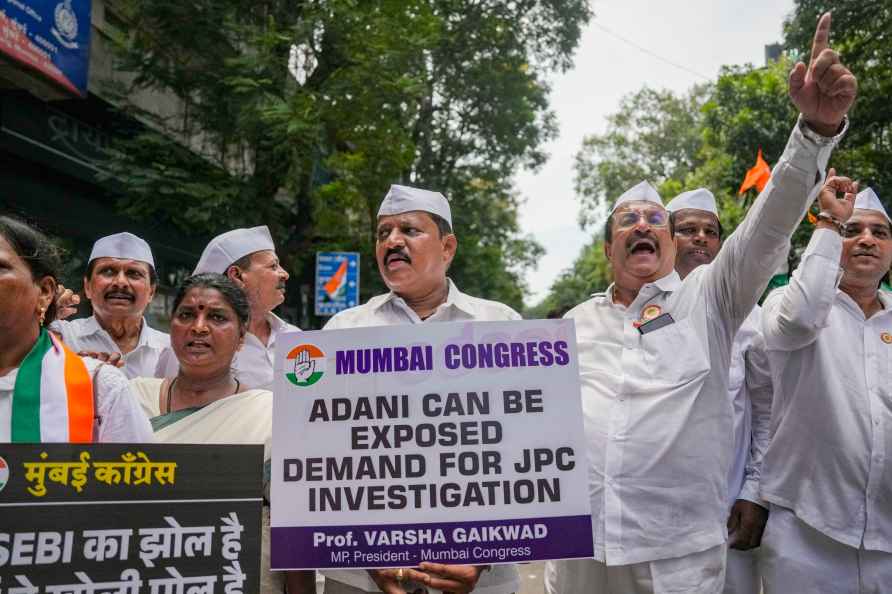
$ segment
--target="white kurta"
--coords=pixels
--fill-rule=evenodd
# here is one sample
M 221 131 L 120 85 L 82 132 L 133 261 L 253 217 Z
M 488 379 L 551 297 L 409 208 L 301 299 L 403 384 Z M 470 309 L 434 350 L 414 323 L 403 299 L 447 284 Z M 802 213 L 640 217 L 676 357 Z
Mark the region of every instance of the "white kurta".
M 247 333 L 243 347 L 236 355 L 233 361 L 233 366 L 236 376 L 243 386 L 271 391 L 273 387 L 273 369 L 277 335 L 287 332 L 299 331 L 299 328 L 286 322 L 274 314 L 270 313 L 265 316 L 270 325 L 271 331 L 267 344 L 263 344 L 257 336 L 251 333 Z M 149 376 L 163 378 L 176 376 L 179 369 L 178 361 L 172 349 L 168 347 L 160 356 L 157 366 Z
M 888 594 L 892 589 L 892 555 L 886 552 L 868 550 L 845 545 L 816 530 L 798 518 L 788 509 L 772 505 L 761 547 L 761 565 L 765 594 Z
M 767 508 L 768 504 L 758 497 L 762 457 L 767 448 L 770 434 L 770 416 L 772 393 L 771 379 L 761 331 L 761 308 L 756 306 L 736 334 L 733 342 L 729 375 L 729 396 L 732 407 L 733 421 L 733 457 L 728 477 L 729 493 L 729 509 L 737 499 L 747 500 Z M 759 594 L 761 587 L 761 578 L 759 568 L 758 549 L 743 551 L 729 548 L 724 593 L 729 594 Z
M 501 303 L 469 296 L 463 293 L 449 280 L 449 293 L 446 301 L 437 308 L 434 314 L 422 321 L 401 297 L 392 292 L 374 297 L 365 304 L 340 312 L 331 318 L 323 329 L 327 330 L 360 327 L 475 320 L 480 321 L 508 321 L 521 319 L 520 315 L 509 307 Z M 514 565 L 494 565 L 491 569 L 482 573 L 474 592 L 478 594 L 508 594 L 518 591 L 520 578 Z M 381 592 L 365 571 L 327 570 L 323 572 L 327 579 L 347 584 L 364 592 Z
M 576 320 L 585 428 L 589 445 L 590 493 L 593 515 L 595 559 L 609 566 L 629 564 L 683 556 L 719 546 L 725 541 L 728 506 L 728 469 L 733 458 L 733 417 L 728 396 L 728 379 L 733 338 L 786 254 L 790 237 L 818 190 L 836 138 L 817 143 L 804 136 L 798 123 L 769 182 L 738 229 L 731 235 L 712 264 L 697 268 L 682 282 L 675 272 L 642 287 L 629 308 L 613 302 L 613 287 L 571 310 L 566 317 Z M 656 305 L 674 318 L 674 323 L 644 335 L 633 325 L 648 305 Z
M 82 358 L 92 379 L 95 371 L 95 392 L 97 413 L 99 420 L 98 442 L 137 443 L 154 443 L 155 439 L 150 425 L 128 383 L 127 379 L 120 370 L 90 358 Z M 0 443 L 8 443 L 12 439 L 9 433 L 12 410 L 12 396 L 18 372 L 18 367 L 0 378 Z M 102 364 L 101 370 L 95 370 Z
M 866 320 L 860 307 L 845 293 L 837 289 L 841 274 L 842 237 L 831 230 L 818 229 L 814 233 L 790 284 L 773 292 L 764 303 L 763 328 L 776 392 L 772 415 L 772 438 L 763 463 L 761 496 L 774 504 L 794 511 L 798 518 L 821 533 L 851 547 L 892 553 L 892 295 L 879 292 L 884 309 Z
M 72 320 L 56 320 L 49 326 L 50 330 L 61 335 L 63 342 L 76 352 L 87 351 L 118 353 L 120 349 L 110 335 L 100 325 L 95 316 Z M 169 347 L 169 336 L 150 327 L 143 317 L 140 334 L 136 348 L 123 356 L 123 372 L 129 378 L 148 376 L 153 375 L 160 356 L 163 350 Z
M 761 336 L 761 308 L 756 306 L 739 329 L 732 345 L 731 364 L 729 372 L 729 396 L 732 404 L 733 422 L 733 458 L 728 478 L 729 490 L 729 508 L 738 498 L 762 505 L 767 509 L 767 503 L 759 498 L 759 484 L 762 460 L 770 438 L 770 422 L 772 391 L 770 372 L 764 347 L 764 340 Z

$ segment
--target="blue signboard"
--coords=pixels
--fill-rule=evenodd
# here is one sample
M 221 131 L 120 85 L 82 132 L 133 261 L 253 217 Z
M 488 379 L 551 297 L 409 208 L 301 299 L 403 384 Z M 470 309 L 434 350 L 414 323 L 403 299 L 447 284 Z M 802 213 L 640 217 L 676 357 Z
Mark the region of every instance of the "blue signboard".
M 83 96 L 87 94 L 91 25 L 91 0 L 0 0 L 0 54 L 7 56 L 14 61 L 39 72 L 70 92 Z
M 316 261 L 316 269 L 315 312 L 317 316 L 331 316 L 343 310 L 359 304 L 359 254 L 354 252 L 317 252 Z

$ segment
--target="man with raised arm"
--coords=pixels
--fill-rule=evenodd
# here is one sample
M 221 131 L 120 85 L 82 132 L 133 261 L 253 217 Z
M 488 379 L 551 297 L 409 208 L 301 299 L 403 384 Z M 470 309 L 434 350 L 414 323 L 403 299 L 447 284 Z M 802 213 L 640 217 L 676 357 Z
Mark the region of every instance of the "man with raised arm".
M 728 393 L 733 415 L 733 456 L 728 475 L 729 543 L 724 594 L 760 594 L 761 588 L 758 548 L 768 515 L 768 504 L 758 497 L 762 458 L 769 441 L 772 386 L 761 330 L 761 308 L 756 305 L 736 333 L 732 347 L 728 383 Z M 680 194 L 667 204 L 676 252 L 675 269 L 683 281 L 696 267 L 712 263 L 721 248 L 723 233 L 715 198 L 711 192 L 702 188 Z
M 857 183 L 832 174 L 821 192 L 819 221 L 790 284 L 771 293 L 764 303 L 763 327 L 773 379 L 777 388 L 771 421 L 772 439 L 763 461 L 761 496 L 772 504 L 762 547 L 765 594 L 784 594 L 794 592 L 846 594 L 892 592 L 892 295 L 878 289 L 892 265 L 892 223 L 878 196 L 869 188 L 857 195 Z
M 390 292 L 374 297 L 364 304 L 338 313 L 325 326 L 325 330 L 360 327 L 457 321 L 500 321 L 519 320 L 521 316 L 507 305 L 463 294 L 446 275 L 459 244 L 453 231 L 450 204 L 441 193 L 393 184 L 379 208 L 375 254 L 380 273 Z M 515 592 L 519 584 L 517 572 L 513 565 L 477 566 L 423 562 L 418 569 L 381 570 L 368 572 L 352 571 L 326 571 L 326 594 L 353 594 L 382 591 L 388 594 L 404 594 L 413 592 L 420 587 L 459 594 L 470 592 L 479 587 L 489 594 L 509 594 Z
M 818 189 L 831 153 L 845 129 L 846 115 L 856 95 L 856 80 L 828 46 L 830 15 L 826 13 L 818 23 L 810 65 L 797 64 L 790 75 L 789 92 L 801 115 L 766 188 L 711 264 L 696 268 L 682 281 L 674 269 L 675 253 L 668 215 L 657 193 L 646 181 L 618 197 L 605 226 L 605 252 L 613 267 L 615 281 L 607 290 L 573 309 L 565 316 L 576 321 L 585 429 L 589 441 L 590 495 L 592 503 L 595 559 L 547 563 L 546 586 L 551 594 L 654 592 L 721 593 L 725 575 L 728 505 L 727 475 L 732 459 L 733 417 L 727 394 L 732 341 L 785 254 L 792 234 Z

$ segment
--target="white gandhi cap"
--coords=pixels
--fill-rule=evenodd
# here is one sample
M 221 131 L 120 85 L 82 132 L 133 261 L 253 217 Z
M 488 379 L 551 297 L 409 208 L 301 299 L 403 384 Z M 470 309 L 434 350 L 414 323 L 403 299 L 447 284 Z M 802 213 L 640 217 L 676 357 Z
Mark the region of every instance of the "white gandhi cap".
M 451 211 L 449 203 L 443 194 L 436 192 L 400 185 L 391 185 L 379 208 L 377 217 L 400 214 L 412 211 L 421 211 L 435 214 L 442 218 L 452 227 Z
M 269 230 L 267 226 L 249 228 L 235 229 L 224 233 L 211 240 L 204 250 L 195 269 L 192 274 L 209 273 L 225 273 L 228 267 L 239 259 L 256 252 L 266 250 L 276 250 Z
M 128 232 L 124 232 L 103 237 L 94 243 L 88 262 L 104 257 L 135 260 L 147 263 L 154 268 L 154 261 L 150 247 L 146 241 L 135 235 Z
M 640 201 L 652 202 L 663 206 L 662 200 L 658 192 L 648 181 L 643 181 L 632 188 L 623 193 L 615 202 L 610 212 L 611 215 L 622 205 L 629 202 Z
M 719 214 L 717 208 L 714 196 L 710 191 L 704 188 L 699 188 L 678 195 L 666 205 L 666 209 L 671 212 L 675 212 L 686 209 L 694 209 L 708 212 L 714 215 L 718 218 Z
M 891 222 L 890 218 L 876 193 L 871 188 L 867 188 L 857 195 L 854 204 L 854 209 L 871 210 L 879 212 Z

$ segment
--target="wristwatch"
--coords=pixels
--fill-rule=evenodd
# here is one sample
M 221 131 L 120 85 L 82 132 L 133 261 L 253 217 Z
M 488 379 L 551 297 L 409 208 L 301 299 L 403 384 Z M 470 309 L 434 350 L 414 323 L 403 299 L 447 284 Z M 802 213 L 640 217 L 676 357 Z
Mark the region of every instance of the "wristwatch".
M 844 236 L 845 229 L 845 225 L 837 218 L 830 213 L 826 211 L 822 211 L 815 216 L 819 222 L 825 222 L 833 225 L 841 236 Z
M 800 113 L 798 125 L 803 136 L 819 146 L 838 143 L 846 133 L 849 127 L 849 120 L 848 115 L 844 116 L 841 129 L 833 137 L 825 137 L 811 129 L 806 122 L 803 116 Z

